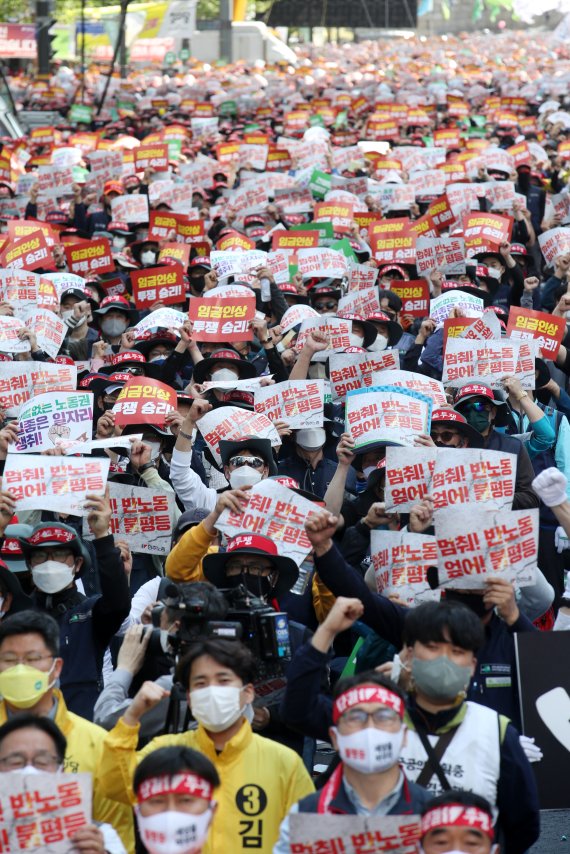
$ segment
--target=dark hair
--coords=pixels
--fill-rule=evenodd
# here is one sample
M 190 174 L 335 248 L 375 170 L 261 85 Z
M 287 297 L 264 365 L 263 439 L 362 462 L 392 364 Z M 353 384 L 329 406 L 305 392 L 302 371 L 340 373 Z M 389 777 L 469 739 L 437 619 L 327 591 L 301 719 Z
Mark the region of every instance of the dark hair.
M 159 748 L 150 752 L 139 764 L 134 772 L 133 787 L 135 794 L 143 782 L 156 777 L 190 771 L 205 779 L 214 787 L 218 787 L 220 783 L 219 775 L 214 765 L 205 755 L 189 747 L 177 745 Z
M 10 616 L 0 622 L 0 646 L 6 638 L 34 633 L 42 636 L 46 646 L 54 656 L 58 656 L 60 647 L 60 631 L 57 622 L 50 615 L 38 611 L 26 610 Z
M 339 679 L 334 687 L 333 694 L 333 700 L 346 691 L 358 686 L 371 683 L 380 686 L 389 690 L 395 694 L 405 703 L 405 696 L 401 689 L 389 678 L 373 670 L 369 670 L 354 675 Z
M 439 602 L 426 602 L 408 611 L 404 623 L 403 640 L 406 645 L 411 646 L 416 642 L 424 644 L 432 642 L 445 642 L 449 640 L 455 645 L 464 649 L 476 653 L 484 643 L 484 630 L 480 620 L 473 611 L 464 605 L 456 602 L 443 600 Z
M 216 638 L 203 638 L 193 643 L 179 663 L 176 670 L 176 681 L 186 687 L 189 683 L 191 668 L 194 662 L 202 656 L 210 656 L 218 663 L 232 670 L 242 681 L 244 685 L 253 682 L 255 677 L 255 662 L 251 651 L 239 641 Z
M 21 729 L 35 729 L 43 732 L 53 740 L 59 764 L 63 763 L 67 748 L 67 739 L 57 725 L 50 718 L 31 715 L 33 714 L 23 714 L 15 716 L 0 726 L 0 745 L 4 738 Z
M 492 808 L 488 800 L 479 795 L 469 791 L 455 789 L 451 789 L 429 800 L 424 806 L 421 811 L 422 816 L 432 809 L 442 806 L 453 804 L 458 804 L 467 807 L 475 807 L 493 817 Z

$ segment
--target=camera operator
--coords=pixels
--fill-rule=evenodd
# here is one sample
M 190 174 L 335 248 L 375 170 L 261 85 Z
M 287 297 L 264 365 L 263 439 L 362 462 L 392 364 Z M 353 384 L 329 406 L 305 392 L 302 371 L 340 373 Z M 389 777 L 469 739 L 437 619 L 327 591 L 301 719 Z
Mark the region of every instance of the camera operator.
M 172 688 L 175 658 L 171 640 L 175 639 L 180 629 L 181 610 L 175 607 L 160 604 L 152 612 L 159 625 L 153 630 L 151 625 L 135 624 L 127 630 L 118 654 L 116 669 L 106 681 L 105 686 L 97 700 L 94 713 L 96 723 L 109 731 L 127 710 L 134 696 L 145 681 L 150 681 L 169 692 Z M 209 584 L 197 582 L 192 584 L 169 585 L 179 592 L 182 601 L 187 604 L 202 596 L 210 616 L 223 619 L 229 607 L 222 594 Z M 168 696 L 144 717 L 141 727 L 140 738 L 146 740 L 165 731 L 169 709 L 169 699 Z
M 280 823 L 293 804 L 314 790 L 313 784 L 299 756 L 288 748 L 253 733 L 245 714 L 247 707 L 254 699 L 254 659 L 250 650 L 238 641 L 215 638 L 200 638 L 191 646 L 177 668 L 176 680 L 187 688 L 187 701 L 198 724 L 198 729 L 155 738 L 137 754 L 137 748 L 142 718 L 168 696 L 168 691 L 153 682 L 145 682 L 123 716 L 105 738 L 99 769 L 99 782 L 107 797 L 132 805 L 135 801 L 132 783 L 134 770 L 138 761 L 159 748 L 173 745 L 196 748 L 212 761 L 222 781 L 219 792 L 219 806 L 214 816 L 208 840 L 204 847 L 204 854 L 235 850 L 237 839 L 246 848 L 255 848 L 262 854 L 270 854 L 278 837 Z

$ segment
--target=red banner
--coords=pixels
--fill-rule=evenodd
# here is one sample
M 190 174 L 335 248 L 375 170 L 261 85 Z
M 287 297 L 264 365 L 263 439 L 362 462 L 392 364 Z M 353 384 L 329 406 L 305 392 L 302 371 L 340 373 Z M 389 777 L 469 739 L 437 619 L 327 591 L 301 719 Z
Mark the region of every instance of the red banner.
M 142 309 L 149 308 L 154 302 L 160 302 L 166 305 L 184 302 L 185 298 L 184 273 L 182 265 L 176 264 L 154 268 L 148 268 L 141 270 L 133 270 L 130 275 L 135 305 Z
M 9 242 L 0 256 L 0 266 L 31 271 L 43 267 L 53 265 L 53 256 L 47 244 L 44 234 L 39 230 L 17 240 Z
M 176 410 L 177 401 L 176 392 L 172 387 L 158 381 L 140 377 L 129 379 L 121 391 L 112 410 L 115 415 L 115 424 L 120 426 L 130 424 L 153 424 L 164 425 L 165 416 L 169 413 Z
M 135 149 L 135 165 L 136 171 L 143 171 L 149 167 L 155 171 L 167 171 L 169 165 L 168 144 L 154 144 L 152 145 L 142 145 Z
M 400 282 L 394 279 L 390 285 L 390 290 L 397 294 L 402 301 L 402 309 L 401 314 L 416 317 L 427 317 L 429 314 L 429 304 L 430 296 L 428 283 L 423 279 Z
M 112 257 L 110 244 L 107 238 L 92 239 L 71 244 L 65 247 L 65 251 L 70 272 L 80 275 L 88 273 L 95 273 L 100 274 L 115 271 L 115 264 Z
M 506 335 L 515 340 L 532 339 L 539 341 L 541 349 L 542 358 L 552 360 L 556 359 L 561 343 L 566 331 L 566 319 L 546 313 L 513 306 L 510 309 Z
M 250 321 L 255 318 L 255 298 L 238 299 L 214 298 L 191 298 L 189 316 L 193 323 L 193 338 L 198 341 L 214 341 L 218 342 L 241 341 L 250 341 L 253 337 L 253 333 L 249 326 Z

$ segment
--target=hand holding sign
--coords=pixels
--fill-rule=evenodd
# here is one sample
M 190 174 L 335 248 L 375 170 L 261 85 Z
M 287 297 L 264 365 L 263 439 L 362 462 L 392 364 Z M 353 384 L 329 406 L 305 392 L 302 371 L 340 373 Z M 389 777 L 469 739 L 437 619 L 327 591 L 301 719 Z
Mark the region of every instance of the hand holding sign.
M 510 626 L 514 624 L 520 617 L 520 612 L 516 602 L 514 586 L 510 581 L 504 578 L 496 577 L 487 577 L 485 580 L 486 589 L 483 595 L 483 602 L 489 609 L 495 608 L 501 618 Z
M 97 539 L 104 537 L 109 533 L 110 523 L 112 512 L 109 497 L 109 487 L 107 486 L 104 495 L 87 494 L 84 506 L 89 512 L 87 519 L 88 524 L 91 531 Z

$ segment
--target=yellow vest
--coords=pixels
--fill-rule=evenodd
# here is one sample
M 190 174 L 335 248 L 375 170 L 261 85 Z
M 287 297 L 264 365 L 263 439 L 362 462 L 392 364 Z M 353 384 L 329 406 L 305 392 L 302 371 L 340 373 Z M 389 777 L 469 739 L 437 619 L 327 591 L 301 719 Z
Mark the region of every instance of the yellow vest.
M 159 736 L 137 753 L 139 726 L 128 726 L 122 718 L 105 737 L 99 770 L 98 784 L 106 796 L 126 804 L 135 803 L 132 782 L 137 762 L 152 751 L 165 746 L 182 745 L 198 750 L 208 757 L 216 767 L 222 783 L 215 795 L 218 805 L 207 842 L 203 850 L 204 854 L 231 854 L 251 847 L 261 854 L 271 854 L 279 835 L 279 825 L 295 802 L 314 791 L 313 783 L 299 756 L 287 747 L 253 733 L 249 724 L 244 720 L 242 727 L 218 755 L 212 741 L 202 727 L 179 734 Z
M 53 689 L 53 695 L 57 702 L 55 722 L 67 740 L 67 748 L 64 766 L 64 770 L 71 773 L 90 772 L 93 776 L 93 820 L 111 824 L 120 835 L 124 845 L 129 852 L 134 851 L 134 839 L 132 810 L 128 807 L 103 797 L 101 788 L 97 783 L 96 774 L 99 766 L 103 742 L 106 732 L 103 728 L 69 711 L 66 706 L 63 696 L 59 690 Z M 7 718 L 5 701 L 0 701 L 0 725 L 6 722 Z

